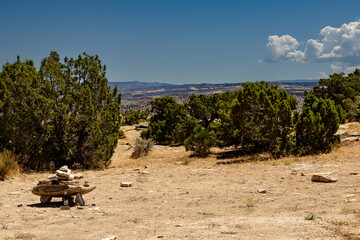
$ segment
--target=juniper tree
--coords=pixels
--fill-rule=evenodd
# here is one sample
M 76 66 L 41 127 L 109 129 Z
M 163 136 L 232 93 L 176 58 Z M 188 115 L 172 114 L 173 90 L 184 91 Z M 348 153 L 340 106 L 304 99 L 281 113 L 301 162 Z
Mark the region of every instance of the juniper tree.
M 64 164 L 71 165 L 75 163 L 87 168 L 103 167 L 108 165 L 119 137 L 121 96 L 114 92 L 110 92 L 110 88 L 107 84 L 106 73 L 106 66 L 102 64 L 98 57 L 84 53 L 76 59 L 65 58 L 64 63 L 60 63 L 60 56 L 55 52 L 51 52 L 49 57 L 43 59 L 39 72 L 34 66 L 32 60 L 20 61 L 20 57 L 14 64 L 6 63 L 0 76 L 0 147 L 11 149 L 22 156 L 21 164 L 27 169 L 46 169 L 51 161 L 57 166 Z
M 340 140 L 339 136 L 334 134 L 337 132 L 339 125 L 339 116 L 334 103 L 331 99 L 326 99 L 318 98 L 312 94 L 308 94 L 305 99 L 305 102 L 302 111 L 296 124 L 296 144 L 301 154 L 309 154 L 332 151 L 332 149 Z
M 290 150 L 293 143 L 290 135 L 293 129 L 293 115 L 292 110 L 295 109 L 297 103 L 295 99 L 284 91 L 277 89 L 275 85 L 270 85 L 264 82 L 256 83 L 244 83 L 242 88 L 236 92 L 236 97 L 232 104 L 231 111 L 231 117 L 234 128 L 233 137 L 234 140 L 233 145 L 250 146 L 255 151 L 268 151 L 277 156 L 286 153 Z

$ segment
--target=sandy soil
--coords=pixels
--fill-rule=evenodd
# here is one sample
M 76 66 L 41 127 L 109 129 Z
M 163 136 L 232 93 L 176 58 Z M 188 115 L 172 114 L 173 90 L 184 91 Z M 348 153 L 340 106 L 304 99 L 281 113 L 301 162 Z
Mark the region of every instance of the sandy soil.
M 80 210 L 76 205 L 69 210 L 60 210 L 60 199 L 55 199 L 50 205 L 41 205 L 38 197 L 31 193 L 32 187 L 36 185 L 38 180 L 46 179 L 49 173 L 35 174 L 19 174 L 0 183 L 0 239 L 102 239 L 113 236 L 119 239 L 300 239 L 360 239 L 360 141 L 348 141 L 340 148 L 328 154 L 298 158 L 292 157 L 275 160 L 219 165 L 215 154 L 206 159 L 191 159 L 183 147 L 154 146 L 149 156 L 135 160 L 130 158 L 135 139 L 140 133 L 127 126 L 124 130 L 127 138 L 120 140 L 113 158 L 113 164 L 109 169 L 102 171 L 85 171 L 83 181 L 87 180 L 98 188 L 84 196 L 87 205 Z M 317 183 L 311 182 L 312 173 L 326 172 L 339 179 L 336 183 Z M 121 181 L 131 181 L 134 185 L 128 188 L 120 187 Z M 348 130 L 358 131 L 358 127 L 351 125 Z M 315 220 L 306 220 L 312 213 Z M 258 189 L 265 189 L 267 193 L 259 193 Z

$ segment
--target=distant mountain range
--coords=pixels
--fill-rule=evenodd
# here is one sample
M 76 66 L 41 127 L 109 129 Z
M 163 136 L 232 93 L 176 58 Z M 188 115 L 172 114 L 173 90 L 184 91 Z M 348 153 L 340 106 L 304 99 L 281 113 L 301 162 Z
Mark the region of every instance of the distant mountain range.
M 123 94 L 123 99 L 131 99 L 144 97 L 148 97 L 152 98 L 157 97 L 168 95 L 179 95 L 202 94 L 208 94 L 221 93 L 227 91 L 235 91 L 241 87 L 243 83 L 231 83 L 211 84 L 207 83 L 195 84 L 187 84 L 179 85 L 155 82 L 150 82 L 130 81 L 128 82 L 108 82 L 109 86 L 113 88 L 116 86 L 118 87 L 118 91 Z M 272 84 L 278 85 L 280 89 L 283 89 L 294 95 L 302 94 L 306 90 L 311 90 L 318 82 L 318 80 L 312 80 L 301 79 L 297 80 L 290 80 L 268 81 Z
M 108 86 L 109 84 L 112 88 L 116 86 L 117 85 L 119 90 L 122 91 L 138 89 L 155 88 L 169 86 L 175 86 L 172 84 L 163 83 L 155 82 L 147 82 L 133 81 L 130 81 L 126 82 L 108 82 Z

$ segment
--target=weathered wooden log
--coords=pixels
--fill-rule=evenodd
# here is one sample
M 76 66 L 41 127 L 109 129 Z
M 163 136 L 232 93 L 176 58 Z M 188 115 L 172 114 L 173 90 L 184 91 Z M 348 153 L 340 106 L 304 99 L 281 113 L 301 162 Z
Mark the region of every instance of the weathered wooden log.
M 66 197 L 74 196 L 75 195 L 79 193 L 81 194 L 85 194 L 90 192 L 96 188 L 95 186 L 89 186 L 89 187 L 74 185 L 64 185 L 60 184 L 62 185 L 39 185 L 33 188 L 32 193 L 36 195 L 42 196 L 63 197 L 65 196 L 65 189 L 67 192 Z

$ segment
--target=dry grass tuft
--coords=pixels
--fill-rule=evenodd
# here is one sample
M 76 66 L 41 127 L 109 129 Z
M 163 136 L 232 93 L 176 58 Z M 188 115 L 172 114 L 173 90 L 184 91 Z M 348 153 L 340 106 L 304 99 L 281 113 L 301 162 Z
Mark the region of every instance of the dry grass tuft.
M 4 150 L 1 154 L 0 152 L 0 180 L 4 180 L 6 176 L 8 176 L 19 172 L 19 167 L 17 163 L 17 157 L 15 154 L 8 150 Z

